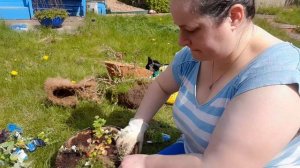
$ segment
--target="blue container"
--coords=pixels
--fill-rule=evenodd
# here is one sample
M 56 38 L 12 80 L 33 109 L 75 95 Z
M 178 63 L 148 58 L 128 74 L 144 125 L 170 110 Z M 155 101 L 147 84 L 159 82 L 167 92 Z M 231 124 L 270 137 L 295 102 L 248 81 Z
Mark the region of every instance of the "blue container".
M 53 19 L 47 18 L 43 18 L 45 19 L 40 20 L 41 25 L 48 27 L 57 28 L 61 27 L 63 22 L 64 22 L 64 19 L 60 18 L 61 17 L 57 17 Z
M 102 15 L 106 15 L 106 4 L 103 2 L 98 2 L 97 7 L 98 5 L 98 14 Z
M 26 24 L 13 24 L 15 25 L 11 25 L 10 27 L 12 30 L 21 31 L 27 31 L 28 29 L 28 25 Z

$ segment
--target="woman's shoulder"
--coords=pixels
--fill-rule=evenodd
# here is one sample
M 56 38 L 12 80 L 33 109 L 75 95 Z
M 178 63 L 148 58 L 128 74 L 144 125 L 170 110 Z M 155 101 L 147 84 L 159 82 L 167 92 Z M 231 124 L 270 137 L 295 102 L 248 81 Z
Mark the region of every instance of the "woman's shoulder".
M 273 85 L 292 84 L 296 83 L 300 86 L 300 50 L 292 44 L 287 42 L 281 42 L 283 43 L 278 43 L 268 48 L 264 51 L 251 62 L 238 76 L 235 82 L 235 87 L 237 90 L 236 95 L 238 95 L 249 90 L 261 87 Z
M 299 69 L 300 55 L 300 49 L 288 42 L 281 42 L 273 45 L 269 47 L 263 51 L 250 63 L 246 69 L 246 73 L 261 72 L 257 70 L 261 69 L 265 71 L 274 71 L 288 69 L 292 69 L 296 70 Z

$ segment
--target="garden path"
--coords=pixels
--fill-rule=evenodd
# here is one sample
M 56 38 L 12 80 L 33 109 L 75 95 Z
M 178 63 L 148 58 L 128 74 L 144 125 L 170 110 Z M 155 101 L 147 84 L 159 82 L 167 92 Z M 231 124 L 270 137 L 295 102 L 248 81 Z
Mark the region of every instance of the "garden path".
M 60 28 L 55 29 L 59 32 L 75 33 L 78 29 L 78 27 L 82 26 L 84 23 L 84 18 L 82 17 L 67 17 L 64 22 L 62 27 Z M 33 19 L 31 20 L 5 20 L 5 25 L 9 26 L 19 24 L 17 25 L 26 24 L 28 28 L 28 29 L 33 30 L 41 25 L 40 24 L 37 19 Z
M 84 24 L 84 18 L 82 17 L 68 17 L 64 22 L 62 27 L 60 28 L 55 29 L 60 32 L 75 33 L 78 28 Z M 111 9 L 112 11 L 125 12 L 141 11 L 145 9 L 143 9 L 128 5 L 117 0 L 106 0 L 106 3 L 107 7 Z M 21 25 L 22 24 L 26 24 L 28 27 L 28 29 L 33 29 L 37 28 L 40 24 L 37 20 L 33 19 L 31 20 L 6 20 L 4 21 L 7 26 L 15 25 L 17 24 Z
M 107 8 L 111 9 L 111 11 L 127 12 L 140 11 L 144 10 L 144 9 L 136 7 L 129 5 L 128 5 L 117 0 L 106 0 Z
M 273 26 L 277 28 L 283 29 L 283 30 L 287 32 L 290 37 L 298 41 L 300 41 L 300 34 L 295 32 L 295 28 L 298 26 L 294 25 L 278 23 L 274 21 L 275 17 L 274 15 L 268 15 L 256 14 L 256 17 L 263 19 L 264 19 L 268 22 Z

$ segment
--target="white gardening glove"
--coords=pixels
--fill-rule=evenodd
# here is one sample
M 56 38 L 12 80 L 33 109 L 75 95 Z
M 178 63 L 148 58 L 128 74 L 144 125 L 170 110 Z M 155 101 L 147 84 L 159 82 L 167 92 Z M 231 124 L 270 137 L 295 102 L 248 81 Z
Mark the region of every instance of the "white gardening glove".
M 129 122 L 128 126 L 127 126 L 123 129 L 120 130 L 117 140 L 116 145 L 121 155 L 125 156 L 131 153 L 136 144 L 140 145 L 139 146 L 139 153 L 141 152 L 143 143 L 144 134 L 148 127 L 148 124 L 141 119 L 138 119 L 132 118 Z

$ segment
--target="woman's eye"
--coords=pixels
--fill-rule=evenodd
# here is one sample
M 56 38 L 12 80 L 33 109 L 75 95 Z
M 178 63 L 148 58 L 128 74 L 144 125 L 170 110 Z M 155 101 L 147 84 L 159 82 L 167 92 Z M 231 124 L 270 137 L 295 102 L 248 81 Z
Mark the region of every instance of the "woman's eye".
M 191 29 L 185 29 L 186 32 L 193 32 L 195 30 Z
M 186 32 L 191 33 L 195 32 L 201 29 L 199 28 L 201 27 L 197 27 L 197 28 L 190 29 L 186 29 Z

